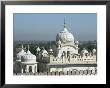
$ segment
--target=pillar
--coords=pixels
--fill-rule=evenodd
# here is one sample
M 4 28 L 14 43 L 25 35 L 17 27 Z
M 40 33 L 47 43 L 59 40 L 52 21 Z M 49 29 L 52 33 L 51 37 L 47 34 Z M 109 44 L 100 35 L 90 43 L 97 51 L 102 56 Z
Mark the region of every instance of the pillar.
M 29 71 L 29 67 L 30 66 L 26 65 L 26 70 L 27 74 Z
M 32 72 L 35 73 L 34 69 L 35 67 L 35 65 L 32 65 Z
M 36 73 L 37 71 L 37 63 L 36 65 Z
M 23 68 L 21 68 L 21 73 L 23 73 Z

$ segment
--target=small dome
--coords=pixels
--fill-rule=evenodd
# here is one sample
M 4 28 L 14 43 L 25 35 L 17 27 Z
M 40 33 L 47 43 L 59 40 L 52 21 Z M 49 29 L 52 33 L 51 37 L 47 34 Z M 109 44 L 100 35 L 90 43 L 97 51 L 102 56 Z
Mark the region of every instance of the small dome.
M 36 56 L 34 55 L 28 50 L 26 54 L 23 56 L 22 61 L 25 62 L 36 62 Z
M 22 49 L 17 55 L 18 60 L 21 60 L 21 57 L 25 55 L 26 53 L 23 49 L 22 47 Z
M 75 41 L 75 44 L 79 45 L 79 41 Z
M 28 50 L 26 54 L 22 57 L 21 61 L 24 62 L 36 62 L 36 56 L 32 54 L 29 50 L 29 44 L 28 46 Z
M 96 49 L 93 49 L 92 52 L 95 53 L 96 53 Z
M 33 59 L 36 59 L 36 56 L 32 54 L 26 54 L 22 57 L 25 59 L 31 59 L 29 60 Z
M 49 51 L 52 52 L 53 51 L 50 47 Z
M 27 53 L 23 51 L 25 50 L 20 50 L 22 51 L 18 53 L 17 56 L 18 59 L 22 59 L 20 58 L 26 54 Z
M 36 50 L 39 51 L 41 50 L 38 46 Z
M 44 49 L 43 48 L 42 53 L 43 57 L 47 57 L 48 56 L 48 52 Z
M 83 54 L 88 54 L 88 52 L 85 48 L 80 52 Z
M 42 54 L 48 54 L 48 52 L 44 49 L 43 51 L 42 49 Z
M 27 54 L 31 54 L 31 53 L 28 49 Z
M 59 39 L 57 43 L 58 44 L 59 44 L 60 46 L 61 42 Z

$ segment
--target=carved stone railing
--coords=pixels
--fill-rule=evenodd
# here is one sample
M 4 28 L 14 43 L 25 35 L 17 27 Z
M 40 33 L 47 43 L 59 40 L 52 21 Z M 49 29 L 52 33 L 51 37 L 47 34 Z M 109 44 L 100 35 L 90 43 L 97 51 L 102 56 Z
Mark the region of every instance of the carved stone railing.
M 56 71 L 58 72 L 50 72 L 38 73 L 39 72 L 33 73 L 14 73 L 14 75 L 54 75 L 52 76 L 58 75 L 56 76 L 65 75 L 96 75 L 97 73 L 97 69 L 93 70 L 85 69 L 87 70 L 74 70 L 65 72 L 59 71 L 61 72 Z

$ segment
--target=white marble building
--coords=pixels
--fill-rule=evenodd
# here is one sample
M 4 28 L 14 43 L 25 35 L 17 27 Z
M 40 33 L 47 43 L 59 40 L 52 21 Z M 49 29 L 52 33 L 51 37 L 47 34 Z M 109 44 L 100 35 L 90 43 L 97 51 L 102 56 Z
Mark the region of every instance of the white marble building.
M 65 21 L 64 19 L 64 29 L 60 32 L 57 34 L 56 39 L 56 57 L 53 53 L 53 52 L 52 48 L 48 49 L 50 50 L 40 49 L 38 46 L 36 50 L 37 55 L 36 56 L 32 54 L 29 50 L 29 45 L 28 48 L 27 52 L 24 51 L 22 46 L 22 50 L 17 54 L 17 57 L 16 64 L 20 64 L 20 69 L 21 73 L 25 73 L 30 72 L 34 73 L 37 72 L 37 64 L 36 60 L 39 60 L 40 60 L 39 65 L 42 60 L 42 62 L 47 59 L 48 60 L 48 64 L 47 62 L 43 64 L 46 64 L 49 72 L 55 72 L 59 71 L 58 72 L 62 71 L 64 72 L 71 71 L 75 69 L 80 70 L 84 70 L 88 69 L 93 70 L 95 71 L 97 67 L 97 63 L 96 56 L 97 58 L 97 53 L 96 49 L 94 49 L 90 52 L 89 52 L 84 48 L 80 53 L 78 52 L 79 48 L 79 42 L 76 40 L 75 39 L 72 33 L 71 34 L 67 28 Z M 40 67 L 39 69 L 41 69 Z M 37 59 L 36 58 L 37 56 Z
M 78 41 L 75 41 L 74 37 L 68 30 L 66 26 L 65 20 L 64 22 L 64 30 L 57 34 L 56 38 L 57 48 L 58 46 L 57 50 L 57 54 L 58 58 L 61 58 L 63 54 L 66 58 L 67 56 L 68 58 L 69 54 L 78 54 L 78 43 L 79 45 Z
M 79 46 L 78 48 L 79 43 L 76 39 L 76 42 L 75 39 L 73 35 L 74 34 L 71 34 L 68 30 L 64 19 L 64 30 L 58 33 L 56 37 L 57 52 L 57 56 L 56 57 L 52 55 L 51 54 L 49 58 L 50 62 L 48 64 L 49 70 L 50 72 L 55 71 L 53 72 L 58 71 L 64 71 L 62 72 L 68 71 L 72 71 L 72 70 L 77 68 L 77 69 L 81 68 L 79 69 L 83 70 L 87 68 L 90 69 L 88 68 L 93 68 L 94 71 L 97 63 L 96 58 L 96 49 L 94 49 L 90 52 L 89 52 L 84 48 L 79 54 L 78 52 Z
M 37 63 L 39 62 L 36 62 L 36 56 L 32 54 L 29 50 L 29 46 L 28 44 L 28 49 L 26 53 L 23 49 L 23 44 L 22 46 L 22 50 L 17 54 L 17 58 L 15 64 L 15 72 L 20 73 L 26 73 L 30 72 L 34 73 L 37 72 Z M 16 70 L 20 69 L 19 70 L 19 71 Z M 20 66 L 17 66 L 18 65 Z

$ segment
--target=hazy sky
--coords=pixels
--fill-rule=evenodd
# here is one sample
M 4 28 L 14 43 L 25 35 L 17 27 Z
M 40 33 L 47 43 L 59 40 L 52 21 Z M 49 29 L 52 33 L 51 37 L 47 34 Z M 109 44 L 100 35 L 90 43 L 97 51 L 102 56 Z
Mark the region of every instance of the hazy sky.
M 75 38 L 76 39 L 80 41 L 92 40 L 96 40 L 97 38 L 97 14 L 93 13 L 77 13 L 79 14 L 73 13 L 60 13 L 62 14 L 56 13 L 32 13 L 34 14 L 26 13 L 18 13 L 14 14 L 14 40 L 47 40 L 51 41 L 52 40 L 56 40 L 56 34 L 63 30 L 64 20 L 65 17 L 67 25 L 69 31 L 72 33 Z

